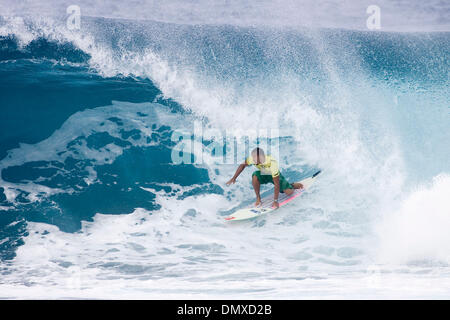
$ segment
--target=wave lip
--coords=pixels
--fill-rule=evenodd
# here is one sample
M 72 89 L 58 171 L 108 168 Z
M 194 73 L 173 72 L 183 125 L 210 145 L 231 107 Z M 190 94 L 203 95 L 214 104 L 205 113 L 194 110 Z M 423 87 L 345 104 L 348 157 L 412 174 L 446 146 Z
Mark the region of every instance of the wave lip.
M 81 63 L 85 63 L 89 60 L 90 56 L 70 43 L 63 43 L 51 42 L 47 39 L 43 38 L 39 38 L 31 41 L 24 47 L 20 47 L 19 40 L 14 36 L 10 36 L 6 37 L 0 37 L 0 58 L 0 62 L 5 61 L 28 59 L 44 59 L 53 60 L 58 62 Z

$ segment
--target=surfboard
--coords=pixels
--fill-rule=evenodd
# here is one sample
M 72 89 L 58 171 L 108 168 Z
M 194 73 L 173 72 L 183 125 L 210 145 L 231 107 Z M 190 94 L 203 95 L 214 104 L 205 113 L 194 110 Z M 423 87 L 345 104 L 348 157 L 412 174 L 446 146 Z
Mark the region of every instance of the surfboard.
M 251 219 L 268 213 L 277 209 L 272 208 L 273 198 L 273 193 L 261 199 L 261 205 L 257 207 L 253 205 L 239 210 L 230 215 L 225 217 L 225 220 L 230 221 L 234 221 Z M 321 171 L 318 171 L 308 178 L 298 181 L 303 185 L 303 189 L 295 189 L 293 193 L 289 196 L 284 193 L 279 194 L 278 202 L 280 208 L 286 205 L 291 202 L 298 197 L 304 192 L 309 189 L 314 182 L 315 182 L 316 178 Z

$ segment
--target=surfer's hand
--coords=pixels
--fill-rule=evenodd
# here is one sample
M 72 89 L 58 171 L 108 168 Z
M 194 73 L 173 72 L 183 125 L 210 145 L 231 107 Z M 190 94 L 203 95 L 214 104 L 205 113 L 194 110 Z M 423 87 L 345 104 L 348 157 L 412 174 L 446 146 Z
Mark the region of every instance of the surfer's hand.
M 272 208 L 276 209 L 279 208 L 279 203 L 276 201 L 275 200 L 272 204 Z
M 233 178 L 229 180 L 226 184 L 227 185 L 234 184 L 236 181 L 237 180 Z

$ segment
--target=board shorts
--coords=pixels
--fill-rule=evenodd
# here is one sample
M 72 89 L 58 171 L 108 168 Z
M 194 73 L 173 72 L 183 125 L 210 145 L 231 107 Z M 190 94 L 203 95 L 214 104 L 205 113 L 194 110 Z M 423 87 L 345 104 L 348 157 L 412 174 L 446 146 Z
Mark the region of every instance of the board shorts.
M 252 179 L 255 175 L 260 183 L 261 184 L 273 183 L 273 179 L 272 175 L 261 175 L 261 172 L 258 170 L 253 172 L 252 177 Z M 281 173 L 279 174 L 280 180 L 280 192 L 282 192 L 286 189 L 293 189 L 293 186 L 283 177 Z

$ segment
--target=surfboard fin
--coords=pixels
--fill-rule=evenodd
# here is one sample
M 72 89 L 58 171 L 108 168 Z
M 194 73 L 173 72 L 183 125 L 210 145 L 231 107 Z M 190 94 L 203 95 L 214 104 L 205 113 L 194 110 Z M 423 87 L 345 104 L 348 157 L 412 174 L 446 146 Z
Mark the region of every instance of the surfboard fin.
M 317 175 L 321 173 L 321 170 L 318 171 L 312 175 L 312 178 L 316 177 Z

